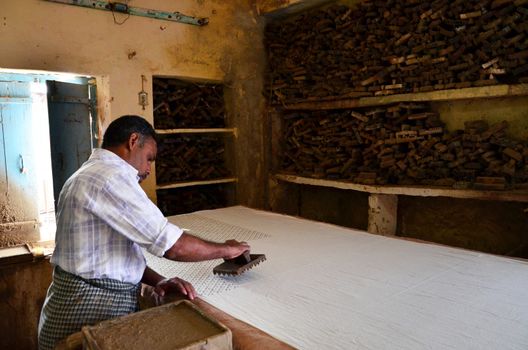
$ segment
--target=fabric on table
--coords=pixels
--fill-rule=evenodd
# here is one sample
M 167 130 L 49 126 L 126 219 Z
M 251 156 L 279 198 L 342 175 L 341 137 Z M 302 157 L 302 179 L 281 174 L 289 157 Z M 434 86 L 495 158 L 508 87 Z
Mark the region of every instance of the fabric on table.
M 233 227 L 233 233 L 245 228 L 248 232 L 258 231 L 267 234 L 264 238 L 249 240 L 253 253 L 265 253 L 268 260 L 238 277 L 215 276 L 210 270 L 179 269 L 184 264 L 174 262 L 174 269 L 167 265 L 156 266 L 157 259 L 146 258 L 154 263 L 150 266 L 170 278 L 172 271 L 187 271 L 178 277 L 204 282 L 194 287 L 201 292 L 200 297 L 213 306 L 299 349 L 391 349 L 408 350 L 435 349 L 506 349 L 515 350 L 528 349 L 528 262 L 477 252 L 380 236 L 353 229 L 241 207 L 232 207 L 189 214 L 225 223 Z M 181 215 L 168 218 L 178 224 Z M 217 284 L 226 284 L 224 288 L 216 288 Z M 193 230 L 201 231 L 198 224 Z M 226 236 L 230 232 L 217 232 Z

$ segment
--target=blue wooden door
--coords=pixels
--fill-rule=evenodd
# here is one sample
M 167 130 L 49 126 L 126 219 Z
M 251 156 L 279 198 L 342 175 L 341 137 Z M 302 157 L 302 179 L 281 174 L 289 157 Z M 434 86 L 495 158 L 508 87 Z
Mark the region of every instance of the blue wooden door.
M 50 139 L 54 188 L 54 194 L 56 201 L 65 181 L 88 159 L 95 144 L 95 136 L 92 127 L 92 120 L 94 109 L 94 86 L 86 84 L 79 84 L 54 81 L 48 81 L 48 104 L 50 132 Z
M 37 169 L 35 155 L 35 137 L 32 118 L 31 89 L 30 81 L 12 81 L 13 77 L 0 76 L 0 121 L 1 127 L 0 138 L 0 153 L 2 157 L 0 168 L 0 220 L 2 224 L 0 232 L 1 238 L 9 241 L 7 245 L 16 243 L 19 241 L 38 240 L 39 236 L 38 228 L 35 224 L 28 227 L 21 227 L 5 225 L 7 223 L 34 221 L 38 221 L 37 180 Z

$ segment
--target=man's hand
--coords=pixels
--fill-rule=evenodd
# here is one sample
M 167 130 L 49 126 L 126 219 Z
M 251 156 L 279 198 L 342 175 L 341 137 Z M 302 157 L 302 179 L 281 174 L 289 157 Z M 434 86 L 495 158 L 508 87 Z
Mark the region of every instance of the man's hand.
M 222 258 L 227 259 L 232 259 L 239 256 L 245 252 L 250 250 L 250 247 L 247 242 L 239 242 L 235 240 L 228 240 L 224 243 L 226 244 L 228 249 L 227 250 L 226 255 Z
M 188 299 L 193 300 L 197 295 L 197 294 L 192 284 L 180 278 L 175 277 L 170 279 L 164 279 L 158 282 L 155 287 L 154 291 L 160 296 L 164 296 L 168 292 L 176 292 L 185 295 Z

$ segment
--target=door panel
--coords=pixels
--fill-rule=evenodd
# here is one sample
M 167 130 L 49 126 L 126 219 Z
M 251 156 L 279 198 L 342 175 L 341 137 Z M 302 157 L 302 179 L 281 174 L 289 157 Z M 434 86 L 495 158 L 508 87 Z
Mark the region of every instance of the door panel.
M 50 140 L 52 160 L 52 167 L 54 183 L 54 195 L 57 200 L 64 183 L 89 157 L 91 153 L 93 139 L 91 127 L 90 112 L 89 85 L 67 83 L 55 81 L 48 81 L 48 106 L 50 121 Z
M 3 159 L 0 163 L 0 223 L 6 223 L 38 220 L 37 179 L 37 169 L 35 156 L 34 131 L 32 117 L 30 82 L 0 81 L 0 112 L 1 132 L 1 144 L 0 151 Z M 2 238 L 17 235 L 16 227 L 1 225 L 0 232 Z M 31 233 L 24 232 L 24 240 L 38 240 L 38 227 L 27 228 Z

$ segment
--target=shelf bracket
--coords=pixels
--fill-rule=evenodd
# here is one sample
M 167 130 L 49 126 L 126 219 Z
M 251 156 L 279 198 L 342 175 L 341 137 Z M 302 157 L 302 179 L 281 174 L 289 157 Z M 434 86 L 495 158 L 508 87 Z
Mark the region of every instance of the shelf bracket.
M 42 0 L 46 1 L 83 7 L 108 11 L 127 14 L 131 15 L 151 18 L 176 22 L 193 25 L 202 26 L 208 24 L 208 18 L 199 18 L 185 15 L 179 12 L 171 12 L 135 7 L 129 7 L 126 3 L 106 1 L 96 0 Z

